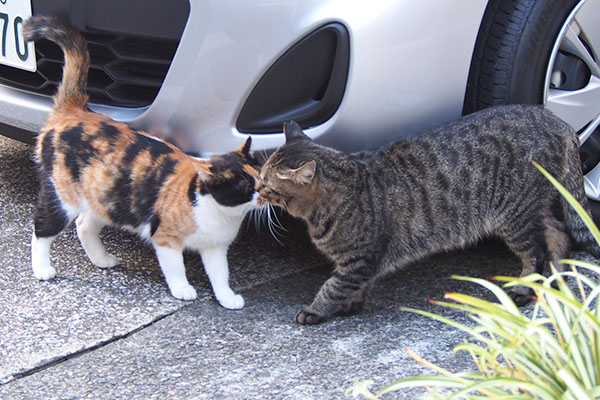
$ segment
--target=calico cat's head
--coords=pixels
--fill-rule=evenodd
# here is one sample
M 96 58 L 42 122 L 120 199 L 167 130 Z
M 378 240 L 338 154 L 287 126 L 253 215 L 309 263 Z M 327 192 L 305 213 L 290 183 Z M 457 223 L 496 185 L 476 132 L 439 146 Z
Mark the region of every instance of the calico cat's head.
M 286 143 L 275 151 L 269 158 L 261 170 L 260 181 L 256 188 L 259 193 L 258 204 L 270 204 L 279 206 L 285 209 L 294 216 L 301 216 L 305 213 L 307 206 L 313 203 L 318 179 L 317 168 L 317 160 L 322 158 L 320 153 L 329 149 L 318 145 L 303 133 L 299 125 L 295 121 L 283 123 Z
M 222 155 L 213 157 L 209 160 L 208 173 L 203 179 L 200 194 L 203 195 L 209 194 L 218 204 L 227 208 L 231 208 L 233 212 L 241 206 L 245 209 L 249 206 L 256 206 L 256 201 L 258 196 L 255 189 L 259 176 L 260 164 L 250 152 L 251 138 L 249 137 L 243 145 L 235 151 Z

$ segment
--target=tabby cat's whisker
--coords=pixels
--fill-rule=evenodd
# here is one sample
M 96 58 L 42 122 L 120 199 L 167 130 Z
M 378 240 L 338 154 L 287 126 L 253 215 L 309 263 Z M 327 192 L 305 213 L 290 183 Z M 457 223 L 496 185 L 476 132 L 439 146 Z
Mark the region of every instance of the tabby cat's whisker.
M 263 159 L 266 160 L 268 159 L 268 155 L 266 150 L 264 149 L 263 149 L 259 151 Z
M 266 208 L 267 220 L 269 231 L 274 239 L 281 245 L 283 245 L 284 244 L 280 241 L 278 236 L 282 236 L 280 232 L 276 229 L 284 227 L 282 227 L 274 222 L 272 215 L 275 214 L 275 210 L 274 210 L 272 205 L 268 205 Z
M 249 227 L 252 222 L 259 233 L 262 225 L 261 220 L 263 219 L 264 211 L 264 206 L 260 206 L 249 211 L 250 215 L 247 220 L 247 224 Z
M 269 205 L 270 210 L 271 208 L 272 214 L 272 218 L 271 218 L 273 225 L 277 228 L 282 230 L 286 232 L 288 231 L 283 225 L 279 219 L 279 218 L 276 211 L 272 205 Z
M 249 228 L 253 222 L 256 227 L 257 223 L 257 219 L 256 215 L 259 209 L 257 208 L 253 208 L 255 209 L 251 209 L 248 211 L 248 215 L 246 219 L 246 228 Z

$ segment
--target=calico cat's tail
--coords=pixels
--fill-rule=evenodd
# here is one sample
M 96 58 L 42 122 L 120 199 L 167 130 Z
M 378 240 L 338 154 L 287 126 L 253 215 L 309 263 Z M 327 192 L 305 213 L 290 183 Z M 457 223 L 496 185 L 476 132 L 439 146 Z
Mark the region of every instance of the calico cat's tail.
M 52 17 L 38 16 L 33 16 L 23 23 L 22 30 L 26 41 L 36 41 L 42 39 L 50 40 L 60 46 L 64 53 L 65 61 L 62 80 L 54 97 L 54 109 L 59 109 L 68 107 L 85 108 L 87 103 L 88 97 L 86 93 L 86 88 L 89 64 L 89 55 L 86 41 L 78 31 Z

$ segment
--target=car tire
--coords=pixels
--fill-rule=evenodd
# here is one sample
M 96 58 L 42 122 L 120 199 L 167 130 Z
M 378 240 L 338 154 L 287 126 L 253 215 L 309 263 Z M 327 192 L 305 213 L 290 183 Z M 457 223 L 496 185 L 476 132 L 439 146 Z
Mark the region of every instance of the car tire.
M 515 103 L 542 104 L 571 125 L 578 132 L 581 143 L 580 152 L 585 180 L 586 192 L 591 199 L 600 201 L 600 36 L 600 30 L 596 28 L 600 5 L 597 0 L 489 0 L 477 38 L 468 80 L 463 112 L 467 114 L 493 105 Z
M 554 43 L 565 20 L 578 1 L 572 0 L 491 0 L 488 4 L 477 39 L 469 76 L 463 112 L 467 114 L 493 105 L 518 103 L 533 104 L 542 104 L 546 71 Z

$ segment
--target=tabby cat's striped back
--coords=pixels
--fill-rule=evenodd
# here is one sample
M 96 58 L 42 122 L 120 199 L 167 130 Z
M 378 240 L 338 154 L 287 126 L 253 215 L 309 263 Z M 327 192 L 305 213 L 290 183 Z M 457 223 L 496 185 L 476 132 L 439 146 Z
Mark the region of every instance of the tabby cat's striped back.
M 567 187 L 582 204 L 586 204 L 578 150 L 578 139 L 571 127 L 540 106 L 513 105 L 495 107 L 462 118 L 413 138 L 404 139 L 370 153 L 347 154 L 316 144 L 307 137 L 296 123 L 286 123 L 286 143 L 273 154 L 262 169 L 259 200 L 279 205 L 307 221 L 312 239 L 318 247 L 336 263 L 335 273 L 322 287 L 312 304 L 299 312 L 295 320 L 300 323 L 317 323 L 337 313 L 346 313 L 360 309 L 367 289 L 377 277 L 433 253 L 463 246 L 489 236 L 499 236 L 523 262 L 523 275 L 542 270 L 545 259 L 557 261 L 567 253 L 571 243 L 588 251 L 597 252 L 593 239 L 574 212 L 532 164 L 534 159 Z M 523 304 L 530 300 L 528 292 L 516 286 L 511 293 L 516 303 Z

